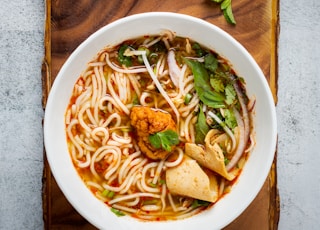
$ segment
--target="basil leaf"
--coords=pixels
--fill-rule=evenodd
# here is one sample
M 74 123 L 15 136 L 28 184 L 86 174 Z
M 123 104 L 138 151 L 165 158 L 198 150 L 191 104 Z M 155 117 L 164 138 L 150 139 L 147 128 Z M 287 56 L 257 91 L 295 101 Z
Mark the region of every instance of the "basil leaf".
M 225 19 L 229 24 L 236 25 L 236 23 L 235 19 L 233 15 L 231 4 L 231 0 L 210 0 L 216 3 L 222 4 L 220 6 L 220 8 L 222 11 Z
M 223 13 L 225 18 L 228 23 L 235 25 L 236 23 L 235 19 L 233 15 L 231 4 L 230 5 L 226 7 L 227 8 L 223 10 Z
M 194 86 L 197 93 L 200 99 L 204 104 L 209 106 L 213 108 L 224 108 L 225 106 L 224 102 L 225 98 L 225 96 L 224 95 L 217 92 L 212 89 L 210 85 L 210 81 L 208 73 L 204 66 L 204 64 L 196 61 L 183 58 L 185 62 L 191 69 L 194 76 Z
M 222 9 L 220 10 L 225 10 L 227 7 L 231 5 L 231 0 L 224 0 L 221 4 L 220 8 Z

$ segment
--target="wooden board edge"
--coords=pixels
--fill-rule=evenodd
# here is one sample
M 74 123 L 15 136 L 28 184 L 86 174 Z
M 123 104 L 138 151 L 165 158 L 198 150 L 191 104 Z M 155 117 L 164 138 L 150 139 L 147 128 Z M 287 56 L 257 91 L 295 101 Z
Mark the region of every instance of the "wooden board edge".
M 46 106 L 48 96 L 52 85 L 51 64 L 51 0 L 45 0 L 45 20 L 44 47 L 45 51 L 41 69 L 42 83 L 43 94 L 42 92 L 42 104 L 44 111 Z M 278 36 L 280 31 L 279 20 L 279 0 L 272 0 L 272 13 L 274 17 L 272 19 L 271 34 L 272 38 L 270 75 L 270 86 L 275 103 L 277 105 L 277 93 L 278 85 L 277 87 L 278 75 Z M 280 200 L 277 186 L 276 153 L 272 167 L 268 176 L 270 186 L 269 229 L 273 230 L 278 229 L 278 225 L 280 214 Z M 51 173 L 49 165 L 47 161 L 46 154 L 44 148 L 44 163 L 42 183 L 43 184 L 42 191 L 43 218 L 45 224 L 44 229 L 50 229 L 51 224 L 50 211 L 50 198 L 49 196 L 51 192 L 50 187 Z
M 280 30 L 279 17 L 279 4 L 280 0 L 272 0 L 272 6 L 271 37 L 271 57 L 270 76 L 270 80 L 269 85 L 274 99 L 275 105 L 277 105 L 278 99 L 277 95 L 278 87 L 278 39 Z M 278 189 L 277 184 L 277 146 L 276 148 L 274 159 L 267 179 L 269 183 L 270 188 L 269 201 L 270 204 L 268 214 L 269 212 L 269 229 L 274 230 L 278 229 L 278 225 L 280 217 L 280 198 Z
M 271 56 L 270 77 L 270 81 L 269 83 L 270 87 L 275 103 L 276 104 L 277 104 L 278 98 L 277 99 L 278 81 L 278 38 L 280 29 L 279 20 L 279 1 L 281 0 L 273 0 L 272 3 L 272 12 L 271 31 Z
M 51 0 L 45 0 L 45 22 L 44 27 L 45 31 L 44 36 L 44 57 L 42 61 L 41 71 L 42 85 L 42 105 L 44 112 L 46 106 L 47 100 L 50 90 L 52 84 L 51 65 Z M 51 223 L 51 212 L 50 214 L 51 206 L 50 199 L 51 189 L 50 185 L 51 181 L 51 172 L 46 156 L 46 152 L 44 147 L 43 152 L 43 164 L 42 187 L 42 205 L 43 213 L 42 217 L 44 222 L 44 229 L 50 229 Z
M 270 202 L 268 214 L 269 214 L 269 229 L 272 230 L 277 230 L 280 216 L 280 200 L 279 193 L 277 185 L 277 168 L 276 170 L 277 164 L 277 151 L 275 154 L 274 160 L 268 177 L 269 187 L 270 185 L 269 204 Z
M 51 66 L 51 0 L 46 0 L 45 3 L 45 22 L 44 27 L 45 31 L 44 36 L 44 57 L 42 61 L 41 73 L 42 77 L 42 87 L 43 91 L 42 94 L 42 106 L 45 111 L 47 100 L 52 83 Z
M 43 160 L 44 158 L 44 164 L 42 182 L 42 201 L 43 213 L 44 229 L 49 230 L 51 225 L 51 204 L 50 200 L 51 188 L 50 184 L 52 183 L 51 181 L 52 177 L 50 169 L 48 162 L 46 158 L 45 149 L 44 151 L 44 155 Z

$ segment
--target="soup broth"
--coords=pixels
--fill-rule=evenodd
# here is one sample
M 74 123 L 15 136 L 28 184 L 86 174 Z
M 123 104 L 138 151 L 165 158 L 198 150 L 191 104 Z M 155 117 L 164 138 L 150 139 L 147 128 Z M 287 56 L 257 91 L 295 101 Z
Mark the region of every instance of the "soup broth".
M 141 219 L 157 221 L 187 218 L 210 207 L 231 190 L 245 163 L 247 155 L 253 147 L 254 143 L 250 118 L 255 102 L 247 97 L 245 89 L 245 81 L 236 74 L 227 60 L 198 43 L 187 38 L 176 36 L 172 31 L 165 31 L 161 34 L 141 37 L 125 41 L 118 45 L 104 48 L 88 65 L 75 84 L 65 118 L 68 148 L 74 165 L 83 181 L 96 197 L 106 204 L 117 216 L 128 215 Z

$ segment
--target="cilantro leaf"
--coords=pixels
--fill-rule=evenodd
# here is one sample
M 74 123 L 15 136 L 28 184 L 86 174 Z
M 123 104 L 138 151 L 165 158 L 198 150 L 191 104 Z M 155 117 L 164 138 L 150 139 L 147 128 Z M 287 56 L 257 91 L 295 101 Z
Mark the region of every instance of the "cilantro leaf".
M 205 50 L 203 50 L 199 43 L 193 43 L 192 45 L 192 49 L 195 51 L 197 56 L 200 57 L 204 56 L 206 54 Z
M 149 140 L 151 144 L 154 148 L 159 149 L 161 148 L 169 152 L 171 151 L 171 146 L 173 146 L 179 144 L 179 137 L 177 133 L 175 131 L 171 130 L 166 130 L 162 132 L 158 132 L 154 134 L 149 135 Z
M 204 57 L 204 62 L 205 68 L 212 72 L 216 72 L 214 71 L 216 70 L 218 66 L 218 62 L 216 58 L 213 54 L 210 53 L 208 54 Z
M 236 97 L 236 92 L 233 86 L 234 85 L 228 84 L 225 88 L 225 94 L 226 98 L 225 102 L 229 105 L 230 105 L 235 101 Z
M 211 78 L 210 80 L 210 84 L 215 91 L 220 92 L 224 92 L 225 88 L 222 80 L 217 78 Z
M 227 126 L 231 129 L 233 129 L 237 126 L 237 122 L 235 116 L 233 112 L 233 110 L 229 109 L 225 109 L 224 114 L 225 121 L 224 121 Z
M 149 140 L 152 146 L 157 149 L 161 148 L 162 143 L 161 142 L 160 136 L 156 133 L 156 134 L 149 135 Z

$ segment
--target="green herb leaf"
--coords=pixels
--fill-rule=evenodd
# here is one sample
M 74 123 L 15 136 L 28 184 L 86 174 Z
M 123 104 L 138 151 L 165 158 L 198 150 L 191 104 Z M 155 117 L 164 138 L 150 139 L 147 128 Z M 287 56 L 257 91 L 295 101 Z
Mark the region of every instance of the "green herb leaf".
M 206 53 L 198 43 L 193 43 L 192 46 L 192 48 L 196 53 L 198 57 L 203 57 Z
M 156 134 L 158 133 L 150 135 L 149 136 L 149 140 L 152 146 L 157 149 L 161 148 L 162 142 L 161 144 L 161 139 L 159 135 Z
M 229 24 L 236 25 L 236 23 L 235 19 L 233 15 L 232 8 L 231 4 L 232 4 L 231 0 L 210 0 L 216 3 L 222 4 L 220 6 L 220 7 L 226 20 Z
M 230 105 L 235 101 L 236 97 L 236 92 L 233 86 L 234 85 L 228 84 L 225 88 L 225 94 L 226 98 L 225 102 L 229 105 Z
M 195 137 L 195 142 L 198 144 L 203 144 L 205 139 L 206 134 L 209 132 L 209 127 L 206 121 L 206 118 L 204 113 L 202 109 L 202 106 L 200 106 L 200 110 L 198 116 L 197 121 L 195 125 L 196 136 Z
M 235 25 L 236 23 L 232 10 L 231 3 L 227 8 L 223 10 L 223 13 L 225 18 L 228 23 Z
M 204 104 L 209 106 L 213 108 L 224 108 L 225 106 L 224 102 L 225 98 L 226 97 L 222 94 L 217 92 L 212 89 L 210 85 L 210 81 L 208 73 L 203 63 L 202 63 L 184 58 L 185 63 L 190 67 L 194 76 L 194 81 L 195 89 L 200 99 Z
M 209 53 L 211 54 L 207 54 L 204 58 L 204 62 L 205 68 L 212 72 L 216 72 L 214 71 L 216 70 L 218 66 L 218 62 L 216 58 L 213 54 Z
M 167 131 L 160 132 L 153 134 L 149 135 L 149 140 L 152 146 L 157 149 L 161 148 L 169 152 L 171 151 L 171 146 L 173 146 L 179 144 L 179 137 L 177 133 L 175 131 L 171 130 L 165 130 Z
M 220 108 L 224 108 L 226 107 L 224 101 L 224 99 L 220 99 L 222 95 L 212 92 L 205 92 L 200 98 L 203 103 L 212 108 L 216 108 L 216 109 Z
M 215 91 L 220 92 L 224 92 L 225 88 L 222 80 L 217 78 L 211 78 L 210 80 L 210 84 Z
M 200 206 L 206 207 L 210 205 L 211 203 L 207 201 L 199 200 L 198 201 L 197 199 L 193 201 L 192 206 L 193 208 L 202 207 Z
M 229 109 L 225 109 L 224 112 L 225 118 L 224 116 L 225 122 L 225 123 L 230 129 L 234 129 L 237 125 L 237 122 L 233 112 L 233 110 Z
M 220 7 L 222 11 L 223 10 L 227 8 L 227 7 L 231 5 L 231 0 L 225 0 L 221 3 Z

